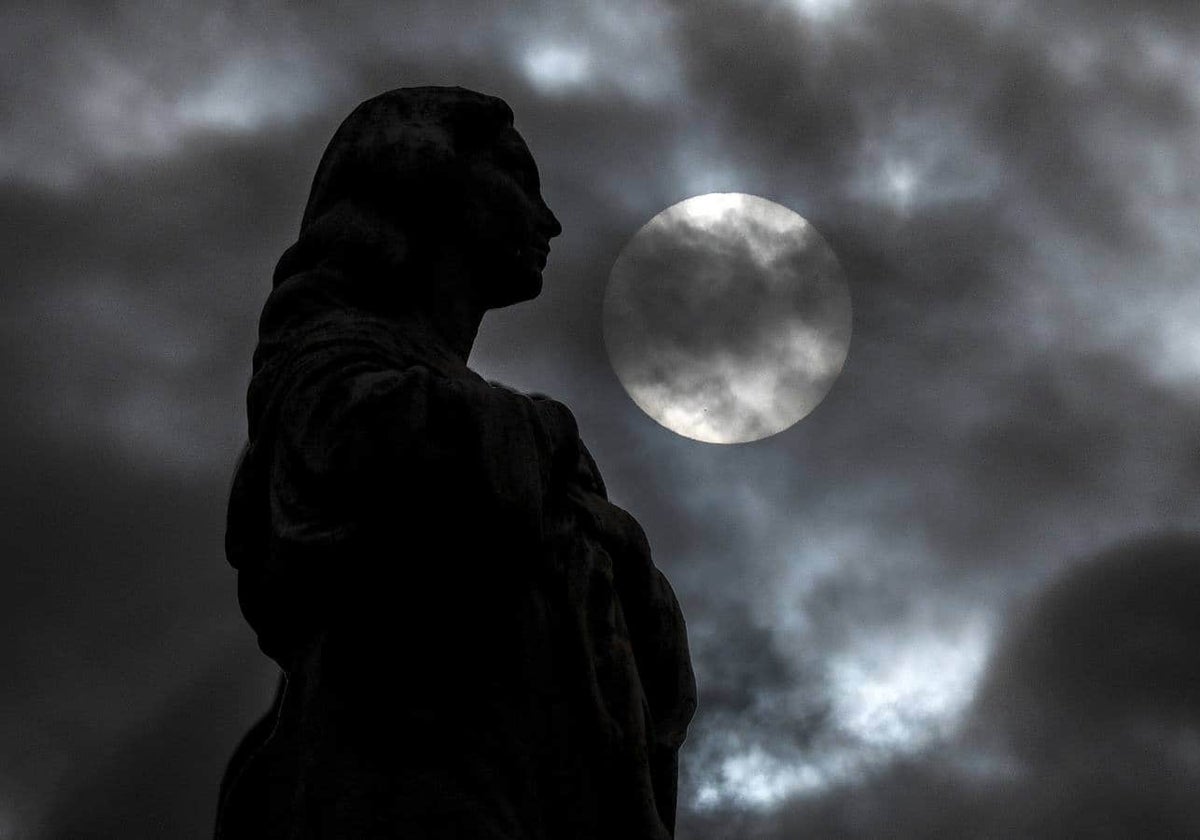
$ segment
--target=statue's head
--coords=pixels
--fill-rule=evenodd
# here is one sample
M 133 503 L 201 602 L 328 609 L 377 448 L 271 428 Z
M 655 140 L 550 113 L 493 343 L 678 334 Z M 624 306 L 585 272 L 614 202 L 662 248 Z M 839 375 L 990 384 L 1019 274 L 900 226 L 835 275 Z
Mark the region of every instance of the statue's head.
M 478 279 L 480 299 L 490 309 L 533 298 L 540 292 L 550 239 L 562 232 L 558 221 L 542 199 L 536 165 L 520 134 L 513 127 L 513 112 L 503 100 L 457 87 L 420 87 L 393 90 L 361 103 L 343 122 L 331 140 L 318 167 L 302 223 L 301 236 L 320 227 L 326 241 L 344 234 L 359 241 L 371 241 L 377 251 L 395 246 L 408 266 L 436 265 L 450 255 Z

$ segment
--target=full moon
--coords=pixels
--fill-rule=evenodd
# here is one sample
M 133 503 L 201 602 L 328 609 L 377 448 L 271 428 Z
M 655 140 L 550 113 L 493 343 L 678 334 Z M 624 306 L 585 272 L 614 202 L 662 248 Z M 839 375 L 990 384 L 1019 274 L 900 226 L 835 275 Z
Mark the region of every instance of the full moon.
M 604 340 L 614 371 L 633 401 L 655 421 L 678 434 L 703 442 L 728 444 L 759 440 L 783 431 L 810 413 L 825 397 L 843 367 L 851 337 L 851 302 L 844 275 L 831 248 L 805 219 L 788 208 L 756 196 L 738 193 L 717 193 L 691 197 L 658 213 L 632 237 L 613 264 L 602 309 Z

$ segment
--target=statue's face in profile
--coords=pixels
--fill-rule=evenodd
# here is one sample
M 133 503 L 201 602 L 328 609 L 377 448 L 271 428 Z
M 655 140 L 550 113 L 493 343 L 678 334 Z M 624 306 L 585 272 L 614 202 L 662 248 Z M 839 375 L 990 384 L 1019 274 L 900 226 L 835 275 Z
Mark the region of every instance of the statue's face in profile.
M 498 308 L 536 297 L 541 292 L 543 271 L 549 251 L 549 240 L 561 233 L 560 224 L 541 196 L 538 170 L 530 152 L 518 132 L 511 127 L 504 130 L 494 143 L 471 155 L 468 161 L 469 178 L 464 221 L 466 245 L 483 287 L 481 291 L 487 308 Z

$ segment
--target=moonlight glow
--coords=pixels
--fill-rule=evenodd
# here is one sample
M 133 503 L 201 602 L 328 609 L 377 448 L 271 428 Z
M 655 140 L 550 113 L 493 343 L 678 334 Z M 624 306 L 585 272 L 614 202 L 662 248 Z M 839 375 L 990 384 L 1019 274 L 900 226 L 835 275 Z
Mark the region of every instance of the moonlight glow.
M 785 207 L 755 196 L 737 193 L 716 193 L 689 198 L 662 211 L 636 233 L 615 261 L 604 302 L 604 336 L 614 370 L 633 400 L 655 421 L 684 436 L 709 443 L 739 443 L 761 439 L 785 430 L 812 411 L 828 393 L 846 358 L 851 332 L 851 304 L 845 280 L 832 250 L 803 218 Z

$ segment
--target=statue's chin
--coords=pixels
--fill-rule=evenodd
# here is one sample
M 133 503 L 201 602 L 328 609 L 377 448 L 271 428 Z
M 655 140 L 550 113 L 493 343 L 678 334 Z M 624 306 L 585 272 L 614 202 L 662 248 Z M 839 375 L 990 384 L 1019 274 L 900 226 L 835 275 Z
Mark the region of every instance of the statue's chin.
M 494 287 L 494 293 L 488 309 L 497 309 L 534 299 L 541 293 L 543 284 L 542 270 L 529 266 L 513 272 Z

